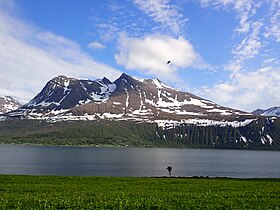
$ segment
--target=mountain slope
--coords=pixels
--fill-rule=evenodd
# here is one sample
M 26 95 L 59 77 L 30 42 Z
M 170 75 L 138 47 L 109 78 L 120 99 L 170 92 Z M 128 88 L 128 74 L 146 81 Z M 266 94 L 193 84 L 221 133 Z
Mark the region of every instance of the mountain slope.
M 88 119 L 89 120 L 105 119 L 134 120 L 140 121 L 169 120 L 174 120 L 179 121 L 183 120 L 198 119 L 222 121 L 227 120 L 231 121 L 242 118 L 251 119 L 253 115 L 245 112 L 220 106 L 213 102 L 204 99 L 187 92 L 178 91 L 166 85 L 157 79 L 138 79 L 123 73 L 116 81 L 112 82 L 105 78 L 93 81 L 89 80 L 80 80 L 63 76 L 56 77 L 49 81 L 39 94 L 34 97 L 30 102 L 13 112 L 9 113 L 8 117 L 13 117 L 18 116 L 26 118 L 44 119 L 48 118 L 64 120 Z
M 254 110 L 252 113 L 256 115 L 271 116 L 276 116 L 280 117 L 280 107 L 272 107 L 270 108 L 265 110 L 261 109 Z
M 92 81 L 90 80 L 80 80 L 63 76 L 58 76 L 49 81 L 45 86 L 40 93 L 39 93 L 28 103 L 24 105 L 19 109 L 9 114 L 9 116 L 31 117 L 35 118 L 46 117 L 51 117 L 68 111 L 72 108 L 79 105 L 84 104 L 91 102 L 98 102 L 106 100 L 110 96 L 111 92 L 115 90 L 115 85 L 106 78 L 99 80 Z
M 113 83 L 116 85 L 116 89 L 105 103 L 89 103 L 85 105 L 79 106 L 71 110 L 74 115 L 81 115 L 85 113 L 92 115 L 103 112 L 101 113 L 106 116 L 136 119 L 140 118 L 157 120 L 162 119 L 170 119 L 177 120 L 194 118 L 209 119 L 216 119 L 216 120 L 239 117 L 240 115 L 244 115 L 248 116 L 249 114 L 244 112 L 220 106 L 219 105 L 208 100 L 203 99 L 187 92 L 184 92 L 176 90 L 167 86 L 157 79 L 144 79 L 140 80 L 124 74 Z
M 0 97 L 0 114 L 6 113 L 14 110 L 18 109 L 21 105 L 18 101 L 13 98 L 9 96 L 2 96 L 4 97 Z
M 32 120 L 16 119 L 4 121 L 0 121 L 0 143 L 9 144 L 26 144 L 53 145 L 67 145 L 114 146 L 118 146 L 165 147 L 183 147 L 206 148 L 254 149 L 269 149 L 280 150 L 280 119 L 274 119 L 260 118 L 244 126 L 236 127 L 229 125 L 218 126 L 214 125 L 204 126 L 200 126 L 197 124 L 179 124 L 181 125 L 166 128 L 155 123 L 128 121 L 99 120 L 77 121 L 69 121 L 51 122 L 44 120 Z

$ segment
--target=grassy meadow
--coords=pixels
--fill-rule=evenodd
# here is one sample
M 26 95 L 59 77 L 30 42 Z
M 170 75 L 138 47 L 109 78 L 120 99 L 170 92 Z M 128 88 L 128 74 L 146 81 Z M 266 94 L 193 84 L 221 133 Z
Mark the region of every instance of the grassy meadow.
M 280 209 L 280 179 L 240 179 L 218 178 L 136 178 L 124 177 L 120 178 L 116 177 L 79 177 L 47 176 L 30 176 L 8 175 L 0 175 L 0 209 Z

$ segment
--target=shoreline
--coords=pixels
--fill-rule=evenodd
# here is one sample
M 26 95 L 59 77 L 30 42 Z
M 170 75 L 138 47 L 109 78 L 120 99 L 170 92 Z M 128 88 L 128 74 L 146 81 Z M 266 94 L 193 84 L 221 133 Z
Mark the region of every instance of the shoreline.
M 170 176 L 172 177 L 166 176 L 116 176 L 102 176 L 72 175 L 45 175 L 39 174 L 41 175 L 35 174 L 0 174 L 0 177 L 10 177 L 8 176 L 15 177 L 32 177 L 53 178 L 74 178 L 81 179 L 79 178 L 92 179 L 96 179 L 100 178 L 109 179 L 169 179 L 173 180 L 180 179 L 196 179 L 215 180 L 275 180 L 280 181 L 280 177 L 263 177 L 265 178 L 259 177 L 225 177 L 197 176 Z
M 114 176 L 106 175 L 104 176 L 100 175 L 96 176 L 92 175 L 60 175 L 58 174 L 54 175 L 34 174 L 1 174 L 0 172 L 0 178 L 3 177 L 10 177 L 8 176 L 15 177 L 28 177 L 55 178 L 67 178 L 79 179 L 83 178 L 88 179 L 96 179 L 100 178 L 105 179 L 160 179 L 158 180 L 163 179 L 178 180 L 183 179 L 181 180 L 187 179 L 185 180 L 192 179 L 213 180 L 273 180 L 280 181 L 280 176 L 278 177 L 230 177 L 220 176 L 222 177 L 214 176 L 172 176 L 170 177 L 165 175 L 161 176 Z
M 44 147 L 72 147 L 91 148 L 145 148 L 150 149 L 148 148 L 168 149 L 190 149 L 209 150 L 228 150 L 253 151 L 265 151 L 280 152 L 280 150 L 276 148 L 277 149 L 269 148 L 241 148 L 221 147 L 184 147 L 180 146 L 176 147 L 177 146 L 172 147 L 160 146 L 156 145 L 136 146 L 128 145 L 122 146 L 124 145 L 112 145 L 108 144 L 104 145 L 100 144 L 100 145 L 87 144 L 75 145 L 58 145 L 52 144 L 54 145 L 48 144 L 39 144 L 25 143 L 21 144 L 13 143 L 4 143 L 0 142 L 0 146 L 2 145 L 21 146 L 25 146 Z

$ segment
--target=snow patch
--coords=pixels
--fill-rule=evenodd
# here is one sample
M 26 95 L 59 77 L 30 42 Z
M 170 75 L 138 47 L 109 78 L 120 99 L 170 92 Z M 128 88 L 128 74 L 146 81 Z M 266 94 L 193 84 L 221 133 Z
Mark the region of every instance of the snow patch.
M 144 79 L 132 76 L 132 78 L 140 82 L 144 82 L 146 80 Z
M 125 89 L 127 97 L 126 98 L 126 108 L 128 108 L 129 104 L 129 94 L 127 89 Z
M 65 80 L 64 82 L 64 86 L 67 87 L 69 86 L 70 82 L 70 80 Z
M 222 115 L 231 115 L 232 114 L 229 110 L 219 109 L 210 109 L 212 110 L 207 110 L 207 112 L 213 112 L 220 113 Z
M 124 114 L 125 113 L 118 114 L 104 113 L 101 115 L 105 118 L 122 118 Z
M 247 141 L 246 137 L 245 137 L 241 135 L 240 139 L 245 143 L 247 143 Z
M 7 118 L 4 116 L 0 116 L 0 121 L 5 121 Z
M 209 126 L 227 126 L 238 127 L 242 127 L 247 125 L 256 119 L 247 119 L 244 121 L 219 121 L 204 119 L 188 119 L 186 120 L 182 120 L 178 121 L 174 120 L 155 120 L 155 123 L 157 123 L 159 127 L 162 127 L 166 129 L 172 128 L 176 126 L 178 126 L 182 124 L 193 124 L 195 125 L 204 127 Z
M 268 139 L 271 146 L 273 142 L 273 140 L 270 135 L 267 134 L 266 136 Z
M 156 79 L 152 79 L 153 84 L 155 84 L 157 88 L 161 89 L 165 88 L 172 89 L 174 88 L 170 87 L 159 80 L 160 79 L 154 78 Z
M 121 105 L 121 103 L 119 102 L 113 102 L 114 105 Z

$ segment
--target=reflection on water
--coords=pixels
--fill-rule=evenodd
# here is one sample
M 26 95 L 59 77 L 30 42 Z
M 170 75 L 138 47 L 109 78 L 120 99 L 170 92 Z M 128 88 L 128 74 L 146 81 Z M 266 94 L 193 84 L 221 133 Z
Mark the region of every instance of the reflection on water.
M 167 165 L 173 166 L 172 175 L 177 176 L 198 176 L 221 177 L 236 177 L 240 178 L 247 177 L 249 178 L 256 177 L 260 178 L 265 177 L 271 177 L 280 178 L 280 152 L 270 151 L 255 151 L 233 150 L 176 149 L 158 148 L 104 148 L 84 147 L 28 146 L 0 145 L 0 174 L 21 174 L 44 175 L 74 175 L 97 176 L 168 176 Z

